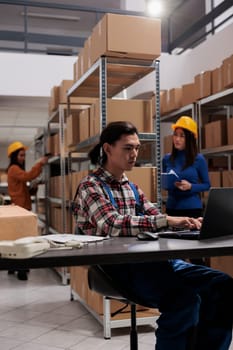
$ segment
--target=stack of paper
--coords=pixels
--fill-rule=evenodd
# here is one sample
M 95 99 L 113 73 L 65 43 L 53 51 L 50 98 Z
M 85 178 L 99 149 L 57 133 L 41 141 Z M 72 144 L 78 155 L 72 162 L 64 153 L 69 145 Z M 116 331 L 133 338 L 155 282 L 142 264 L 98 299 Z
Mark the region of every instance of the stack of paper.
M 102 241 L 107 238 L 106 237 L 100 236 L 79 235 L 77 234 L 49 234 L 47 235 L 42 236 L 49 241 L 52 241 L 58 243 L 64 244 L 70 242 L 74 242 L 89 243 Z

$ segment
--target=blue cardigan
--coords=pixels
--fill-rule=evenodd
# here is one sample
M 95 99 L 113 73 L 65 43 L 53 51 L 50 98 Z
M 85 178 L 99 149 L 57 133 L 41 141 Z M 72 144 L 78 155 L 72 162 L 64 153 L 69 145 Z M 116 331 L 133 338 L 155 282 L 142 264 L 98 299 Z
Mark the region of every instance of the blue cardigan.
M 185 151 L 178 151 L 177 155 L 175 159 L 174 164 L 172 164 L 170 158 L 170 154 L 166 154 L 163 158 L 162 163 L 162 172 L 168 172 L 172 169 L 176 172 L 180 179 L 184 179 L 191 183 L 192 185 L 191 189 L 187 191 L 182 191 L 175 187 L 173 183 L 168 189 L 168 196 L 166 206 L 167 208 L 172 209 L 180 210 L 185 209 L 198 209 L 202 208 L 202 202 L 200 197 L 200 193 L 209 190 L 210 186 L 210 182 L 208 173 L 208 169 L 206 161 L 202 154 L 198 154 L 193 164 L 190 166 L 184 169 L 183 168 L 185 161 Z

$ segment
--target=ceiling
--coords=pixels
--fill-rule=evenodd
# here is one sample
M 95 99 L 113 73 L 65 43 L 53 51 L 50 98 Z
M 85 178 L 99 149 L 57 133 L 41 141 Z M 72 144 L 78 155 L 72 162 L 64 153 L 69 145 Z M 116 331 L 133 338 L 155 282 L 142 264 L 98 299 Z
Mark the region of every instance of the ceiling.
M 0 50 L 27 52 L 33 52 L 51 54 L 76 55 L 83 46 L 85 39 L 90 35 L 93 28 L 96 24 L 106 12 L 147 16 L 146 12 L 132 11 L 125 11 L 125 0 L 66 0 L 68 1 L 60 0 L 40 1 L 32 0 L 24 1 L 20 0 L 8 1 L 0 1 Z M 161 0 L 164 6 L 163 21 L 164 25 L 163 46 L 166 47 L 167 35 L 167 20 L 174 12 L 177 7 L 179 12 L 184 9 L 186 3 L 195 0 Z M 195 12 L 199 13 L 199 7 L 195 6 Z M 144 7 L 147 0 L 141 0 Z
M 33 142 L 36 135 L 47 125 L 48 119 L 48 97 L 29 97 L 7 96 L 0 96 L 0 145 L 7 145 L 12 142 L 16 140 L 23 141 L 26 145 L 31 146 Z
M 147 15 L 143 12 L 126 11 L 124 6 L 125 0 L 59 0 L 41 1 L 31 0 L 27 1 L 20 0 L 0 1 L 0 52 L 25 52 L 55 55 L 77 55 L 83 45 L 85 40 L 90 34 L 94 26 L 106 12 L 140 15 Z M 206 21 L 213 21 L 214 17 L 206 18 L 205 13 L 205 0 L 162 0 L 165 10 L 161 19 L 162 27 L 162 52 L 171 52 L 178 48 L 184 50 L 189 47 L 193 47 L 204 40 L 204 36 Z M 32 143 L 38 128 L 47 125 L 48 98 L 29 98 L 9 96 L 9 97 L 0 96 L 0 144 L 8 144 L 17 139 L 21 140 L 28 144 Z M 220 14 L 224 7 L 232 7 L 232 0 L 225 0 L 216 14 L 212 14 L 216 17 Z

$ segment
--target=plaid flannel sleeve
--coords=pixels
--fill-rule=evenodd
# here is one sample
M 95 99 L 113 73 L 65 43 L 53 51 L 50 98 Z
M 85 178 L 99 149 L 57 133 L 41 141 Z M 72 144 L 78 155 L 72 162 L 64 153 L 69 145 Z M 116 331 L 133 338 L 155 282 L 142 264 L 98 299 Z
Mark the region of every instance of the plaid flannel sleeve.
M 145 207 L 146 211 L 144 216 L 136 216 L 134 212 L 126 214 L 118 211 L 112 204 L 110 200 L 101 187 L 95 181 L 85 181 L 80 184 L 77 200 L 77 206 L 78 210 L 77 221 L 78 226 L 84 234 L 100 235 L 107 236 L 107 235 L 114 236 L 136 236 L 139 232 L 148 231 L 155 231 L 160 228 L 167 226 L 166 216 L 161 214 L 156 208 L 145 199 Z

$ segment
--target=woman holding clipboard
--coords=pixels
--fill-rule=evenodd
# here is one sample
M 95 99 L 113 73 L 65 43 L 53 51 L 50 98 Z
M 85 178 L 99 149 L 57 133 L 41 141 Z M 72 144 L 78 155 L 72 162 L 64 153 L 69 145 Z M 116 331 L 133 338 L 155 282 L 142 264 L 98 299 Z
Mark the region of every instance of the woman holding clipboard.
M 164 189 L 168 190 L 168 196 L 166 204 L 166 214 L 173 216 L 181 216 L 198 217 L 203 215 L 203 206 L 200 194 L 205 191 L 208 191 L 210 187 L 210 183 L 207 164 L 203 154 L 198 153 L 197 144 L 197 124 L 190 116 L 182 116 L 171 126 L 173 130 L 173 144 L 171 153 L 164 155 L 162 163 L 163 173 L 169 173 L 173 174 L 173 181 L 166 181 L 166 185 Z

